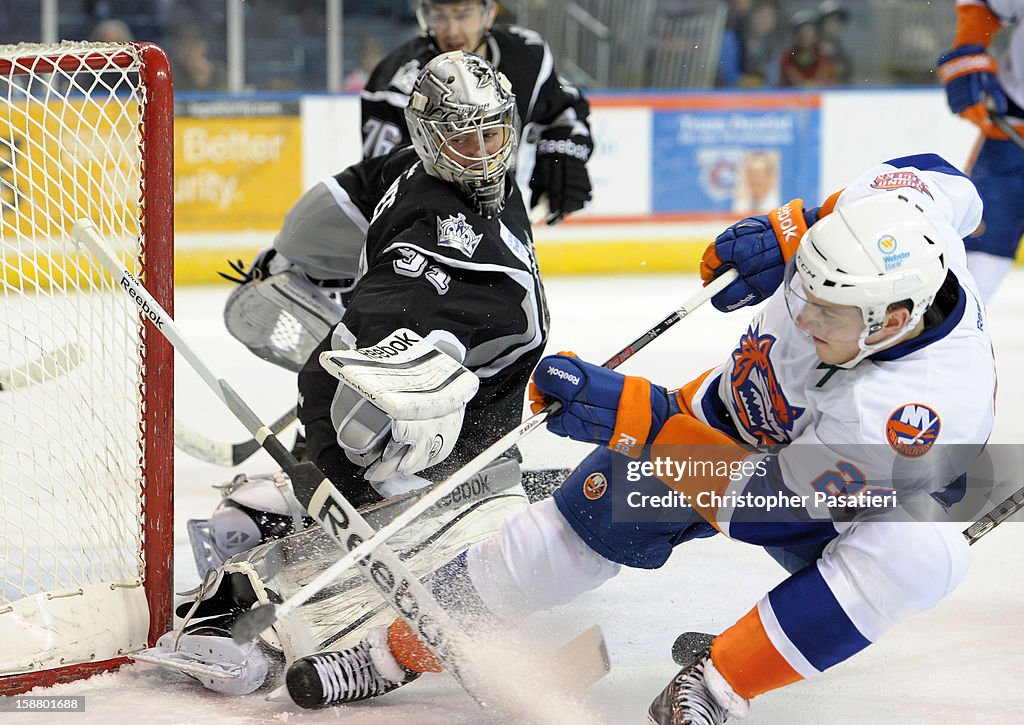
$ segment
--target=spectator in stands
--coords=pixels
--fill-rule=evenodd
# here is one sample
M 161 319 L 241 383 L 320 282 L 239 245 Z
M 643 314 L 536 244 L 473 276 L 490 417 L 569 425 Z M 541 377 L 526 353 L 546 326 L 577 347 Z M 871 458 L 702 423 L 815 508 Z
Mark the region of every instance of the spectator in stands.
M 744 38 L 744 31 L 747 19 L 752 9 L 753 0 L 730 0 L 725 27 L 721 41 L 718 72 L 716 80 L 716 85 L 725 87 L 737 85 L 740 81 L 743 64 Z
M 835 68 L 836 82 L 843 84 L 849 84 L 853 78 L 853 69 L 851 57 L 844 45 L 843 38 L 849 19 L 849 11 L 845 5 L 837 0 L 824 0 L 818 7 L 820 18 L 820 44 L 822 53 L 829 59 Z
M 95 26 L 91 34 L 91 40 L 99 42 L 130 42 L 134 40 L 133 34 L 129 26 L 124 21 L 114 18 L 109 18 L 100 21 Z
M 778 85 L 781 48 L 779 26 L 779 8 L 777 0 L 760 0 L 747 17 L 743 35 L 743 57 L 742 70 L 739 85 L 746 87 L 773 86 Z
M 218 61 L 210 58 L 208 41 L 200 29 L 195 26 L 188 25 L 180 28 L 175 35 L 170 51 L 174 86 L 177 91 L 223 91 L 227 89 L 227 75 L 225 66 Z
M 836 83 L 835 67 L 821 50 L 817 12 L 812 10 L 802 10 L 793 14 L 791 18 L 792 35 L 793 39 L 790 47 L 783 51 L 780 64 L 780 85 L 787 87 L 807 87 L 829 85 Z

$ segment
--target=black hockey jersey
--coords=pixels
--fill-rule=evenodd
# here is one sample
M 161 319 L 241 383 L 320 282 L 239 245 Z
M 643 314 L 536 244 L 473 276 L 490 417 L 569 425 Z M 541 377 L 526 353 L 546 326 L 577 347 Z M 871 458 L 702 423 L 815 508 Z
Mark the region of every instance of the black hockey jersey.
M 587 125 L 589 116 L 589 104 L 577 89 L 556 74 L 552 52 L 541 36 L 532 30 L 516 26 L 495 25 L 485 38 L 487 56 L 491 63 L 509 79 L 516 97 L 518 114 L 522 125 L 533 123 L 549 125 L 563 118 L 568 123 L 579 121 Z M 404 111 L 418 74 L 427 63 L 438 54 L 438 49 L 429 38 L 420 36 L 404 44 L 385 57 L 374 69 L 361 95 L 363 158 L 378 156 L 411 143 L 404 117 Z
M 521 421 L 525 389 L 546 341 L 549 319 L 532 240 L 530 222 L 518 187 L 510 181 L 505 211 L 493 220 L 482 217 L 456 187 L 427 173 L 412 147 L 361 162 L 335 177 L 352 202 L 369 217 L 360 273 L 342 319 L 331 336 L 311 355 L 300 375 L 300 418 L 307 427 L 311 457 L 339 485 L 357 486 L 360 474 L 325 432 L 324 421 L 329 421 L 337 381 L 318 366 L 319 353 L 333 344 L 359 348 L 374 345 L 398 328 L 407 327 L 426 339 L 461 352 L 463 364 L 480 378 L 480 390 L 468 405 L 460 439 L 449 459 L 421 474 L 439 481 Z

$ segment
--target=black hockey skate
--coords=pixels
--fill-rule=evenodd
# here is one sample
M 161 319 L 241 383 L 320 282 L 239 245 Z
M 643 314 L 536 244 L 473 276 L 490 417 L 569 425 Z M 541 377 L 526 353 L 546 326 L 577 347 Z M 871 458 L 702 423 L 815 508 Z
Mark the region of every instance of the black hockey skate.
M 672 652 L 674 660 L 684 667 L 650 705 L 648 714 L 650 721 L 659 725 L 723 725 L 731 714 L 741 718 L 746 712 L 746 701 L 729 691 L 736 700 L 731 707 L 724 707 L 708 687 L 706 669 L 710 661 L 710 649 L 714 636 L 702 633 L 684 633 L 675 642 Z
M 345 650 L 319 653 L 296 660 L 287 670 L 286 684 L 289 695 L 295 703 L 304 708 L 313 709 L 358 701 L 383 695 L 417 678 L 420 673 L 407 670 L 396 662 L 388 649 L 386 627 L 379 627 L 370 630 L 365 638 L 354 646 Z

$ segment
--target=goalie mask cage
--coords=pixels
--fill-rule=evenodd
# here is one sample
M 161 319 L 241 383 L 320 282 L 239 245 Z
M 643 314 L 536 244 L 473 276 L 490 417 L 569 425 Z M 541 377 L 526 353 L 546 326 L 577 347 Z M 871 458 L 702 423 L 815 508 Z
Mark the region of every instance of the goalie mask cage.
M 0 47 L 0 207 L 3 211 L 0 244 L 0 684 L 0 696 L 83 677 L 121 665 L 126 654 L 151 644 L 171 626 L 173 436 L 172 349 L 162 336 L 144 325 L 138 308 L 93 259 L 70 240 L 73 221 L 87 216 L 163 307 L 172 312 L 173 270 L 173 98 L 169 65 L 163 50 L 149 43 L 107 44 L 64 41 L 53 45 L 20 44 Z

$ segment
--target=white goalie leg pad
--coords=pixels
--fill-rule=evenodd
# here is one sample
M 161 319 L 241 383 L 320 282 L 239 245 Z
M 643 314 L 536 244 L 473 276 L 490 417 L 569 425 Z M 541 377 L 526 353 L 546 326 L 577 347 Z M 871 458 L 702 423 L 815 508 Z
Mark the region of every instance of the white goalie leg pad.
M 235 643 L 230 636 L 230 626 L 235 618 L 230 609 L 238 603 L 240 597 L 254 605 L 268 603 L 278 595 L 267 591 L 262 578 L 250 562 L 241 559 L 210 571 L 200 586 L 188 593 L 194 600 L 178 629 L 170 631 L 161 636 L 155 646 L 131 655 L 134 659 L 184 673 L 194 678 L 208 689 L 226 694 L 241 695 L 252 692 L 264 685 L 274 665 L 287 658 L 290 652 L 284 646 L 295 647 L 295 640 L 279 637 L 276 630 L 280 623 L 263 632 L 257 640 L 240 645 Z M 232 578 L 231 574 L 242 574 L 253 592 L 247 592 L 241 583 Z M 306 648 L 313 646 L 307 640 L 300 644 Z
M 374 346 L 344 351 L 326 351 L 320 354 L 320 365 L 342 383 L 332 405 L 332 419 L 338 431 L 338 443 L 357 462 L 365 460 L 381 443 L 381 415 L 388 416 L 391 439 L 364 476 L 371 481 L 382 481 L 397 474 L 410 475 L 441 462 L 451 453 L 461 431 L 465 407 L 479 389 L 479 379 L 460 363 L 408 329 L 397 330 Z M 350 391 L 354 391 L 362 400 L 356 403 Z
M 269 661 L 254 641 L 239 646 L 228 636 L 182 634 L 179 638 L 176 632 L 168 632 L 159 638 L 155 646 L 132 656 L 136 660 L 185 673 L 197 680 L 207 689 L 229 695 L 242 695 L 251 693 L 263 685 L 270 669 Z
M 257 356 L 297 373 L 313 350 L 342 318 L 345 309 L 328 296 L 331 290 L 314 285 L 305 275 L 292 267 L 264 279 L 251 281 L 237 287 L 229 296 L 224 309 L 224 320 L 229 333 L 245 345 Z
M 513 618 L 566 603 L 582 593 L 596 588 L 619 572 L 622 566 L 604 558 L 587 546 L 565 520 L 550 497 L 532 504 L 508 517 L 497 534 L 470 547 L 467 553 L 467 569 L 469 576 L 481 599 L 490 610 L 500 617 Z
M 389 546 L 401 556 L 415 576 L 422 580 L 474 543 L 496 534 L 505 518 L 527 505 L 518 463 L 508 458 L 496 461 L 443 499 L 389 540 Z M 288 662 L 327 649 L 341 649 L 357 644 L 370 627 L 391 624 L 394 614 L 360 572 L 350 570 L 306 603 L 275 623 L 274 629 Z M 318 526 L 265 544 L 242 555 L 262 577 L 261 589 L 272 591 L 282 598 L 292 595 L 337 560 L 339 549 Z M 361 511 L 372 527 L 380 528 L 417 499 L 416 493 L 381 502 Z

